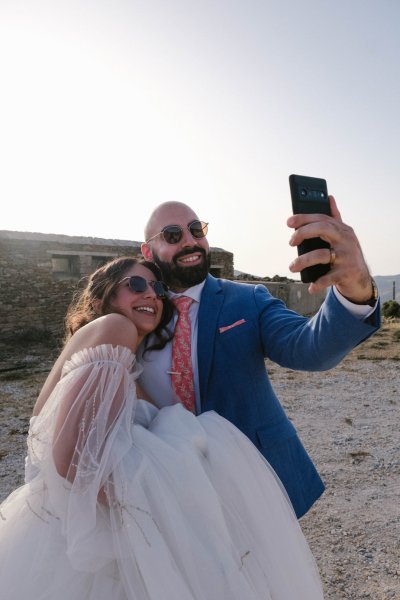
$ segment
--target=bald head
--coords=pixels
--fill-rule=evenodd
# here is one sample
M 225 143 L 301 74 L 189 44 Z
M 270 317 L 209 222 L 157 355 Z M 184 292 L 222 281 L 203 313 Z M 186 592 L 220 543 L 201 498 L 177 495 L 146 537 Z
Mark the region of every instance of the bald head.
M 181 202 L 169 201 L 170 202 L 165 202 L 156 207 L 152 213 L 145 227 L 144 233 L 145 235 L 145 240 L 147 240 L 158 233 L 167 225 L 178 224 L 182 220 L 187 223 L 194 220 L 198 219 L 196 213 L 187 205 Z

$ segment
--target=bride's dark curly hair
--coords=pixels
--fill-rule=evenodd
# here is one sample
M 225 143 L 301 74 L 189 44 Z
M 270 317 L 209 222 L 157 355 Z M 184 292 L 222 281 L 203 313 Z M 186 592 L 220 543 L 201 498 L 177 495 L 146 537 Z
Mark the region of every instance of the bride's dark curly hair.
M 129 256 L 123 256 L 112 260 L 100 267 L 89 276 L 86 286 L 77 292 L 68 308 L 65 319 L 64 338 L 64 343 L 80 328 L 101 316 L 119 311 L 111 307 L 111 302 L 118 284 L 128 271 L 136 265 L 142 265 L 152 272 L 156 280 L 162 280 L 161 272 L 157 265 L 151 262 Z M 146 348 L 145 350 L 162 349 L 173 336 L 172 332 L 168 330 L 167 326 L 173 316 L 173 304 L 167 297 L 162 299 L 163 303 L 163 312 L 160 322 L 154 331 L 156 342 Z

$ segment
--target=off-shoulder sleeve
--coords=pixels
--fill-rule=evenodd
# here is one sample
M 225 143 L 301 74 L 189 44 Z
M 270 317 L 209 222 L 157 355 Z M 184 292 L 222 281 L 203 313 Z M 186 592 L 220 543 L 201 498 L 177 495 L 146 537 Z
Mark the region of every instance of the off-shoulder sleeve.
M 136 365 L 135 355 L 127 348 L 102 345 L 77 352 L 64 366 L 61 379 L 50 396 L 40 414 L 32 424 L 28 443 L 32 463 L 38 467 L 48 489 L 49 505 L 58 507 L 58 517 L 62 522 L 62 529 L 68 540 L 68 553 L 74 562 L 85 563 L 87 568 L 97 569 L 100 564 L 86 564 L 94 560 L 100 562 L 109 558 L 84 554 L 87 543 L 93 548 L 93 535 L 102 537 L 101 530 L 98 526 L 99 513 L 106 513 L 114 501 L 113 490 L 113 473 L 132 446 L 132 426 L 137 399 L 134 380 L 138 377 L 140 369 Z
M 108 362 L 118 362 L 133 374 L 134 379 L 137 379 L 142 371 L 142 367 L 136 362 L 136 356 L 129 348 L 122 346 L 113 346 L 109 344 L 103 344 L 93 347 L 86 348 L 76 353 L 64 364 L 62 372 L 62 377 L 68 374 L 77 368 L 89 363 L 95 363 L 104 364 Z

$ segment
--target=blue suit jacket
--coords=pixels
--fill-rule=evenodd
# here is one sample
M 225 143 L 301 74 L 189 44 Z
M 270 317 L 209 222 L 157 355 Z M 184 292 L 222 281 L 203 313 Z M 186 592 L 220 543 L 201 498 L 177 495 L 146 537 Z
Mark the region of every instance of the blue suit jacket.
M 285 486 L 298 517 L 304 514 L 325 489 L 323 483 L 277 398 L 272 388 L 265 365 L 265 357 L 287 368 L 312 371 L 325 370 L 337 365 L 344 356 L 359 343 L 368 337 L 380 326 L 379 305 L 367 322 L 358 320 L 347 311 L 330 290 L 318 314 L 309 319 L 289 310 L 282 301 L 272 296 L 263 285 L 256 286 L 208 277 L 200 300 L 198 328 L 198 360 L 202 411 L 214 410 L 237 426 L 256 446 L 269 462 Z

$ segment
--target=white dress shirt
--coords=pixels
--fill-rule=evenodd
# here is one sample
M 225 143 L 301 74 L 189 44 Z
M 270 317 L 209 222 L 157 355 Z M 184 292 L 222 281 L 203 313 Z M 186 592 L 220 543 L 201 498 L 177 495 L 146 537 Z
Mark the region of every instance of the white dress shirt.
M 172 361 L 172 343 L 167 343 L 165 347 L 161 350 L 148 351 L 143 357 L 143 346 L 138 349 L 138 359 L 143 368 L 143 372 L 139 378 L 140 384 L 154 402 L 159 407 L 177 403 L 179 400 L 173 391 L 170 372 Z M 191 324 L 191 349 L 195 396 L 196 412 L 200 412 L 200 396 L 197 349 L 198 315 L 200 299 L 205 281 L 192 287 L 182 293 L 177 293 L 169 292 L 170 299 L 181 296 L 187 296 L 194 299 L 189 309 L 189 317 Z M 179 314 L 176 311 L 170 328 L 174 328 Z M 149 341 L 151 346 L 152 340 Z

